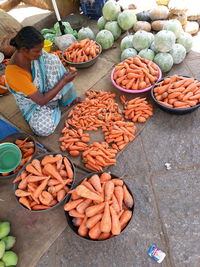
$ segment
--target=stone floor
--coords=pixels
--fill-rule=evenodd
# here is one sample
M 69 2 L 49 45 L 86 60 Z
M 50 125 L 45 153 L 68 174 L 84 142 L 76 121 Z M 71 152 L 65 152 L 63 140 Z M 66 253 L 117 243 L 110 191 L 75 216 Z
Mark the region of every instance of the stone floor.
M 19 267 L 90 267 L 97 266 L 142 267 L 157 266 L 155 262 L 147 255 L 148 248 L 154 244 L 166 252 L 166 257 L 160 266 L 167 267 L 200 267 L 200 197 L 199 193 L 200 189 L 200 151 L 200 109 L 190 114 L 179 116 L 167 114 L 154 106 L 154 116 L 149 120 L 141 133 L 118 157 L 117 164 L 108 169 L 119 176 L 123 175 L 135 198 L 135 206 L 133 218 L 124 232 L 119 236 L 103 242 L 88 241 L 79 237 L 73 233 L 67 224 L 62 208 L 48 213 L 41 213 L 36 216 L 24 211 L 18 206 L 13 204 L 9 218 L 15 227 L 14 231 L 18 238 L 17 250 L 20 258 Z M 87 70 L 79 70 L 75 83 L 79 96 L 83 95 L 86 90 L 91 88 L 117 91 L 112 85 L 109 79 L 110 72 L 114 64 L 119 61 L 119 52 L 118 43 L 115 48 L 104 52 L 96 64 Z M 170 73 L 190 75 L 200 79 L 200 71 L 199 66 L 200 58 L 199 35 L 194 37 L 193 51 L 189 53 L 182 64 L 174 66 Z M 30 131 L 24 122 L 11 97 L 11 95 L 0 100 L 0 113 L 17 125 L 23 130 Z M 3 183 L 0 192 L 9 192 L 4 199 L 5 203 L 12 202 L 13 196 L 11 189 L 11 185 Z M 84 172 L 77 172 L 77 181 L 84 177 Z M 166 170 L 165 163 L 171 163 L 171 170 Z M 5 211 L 0 217 L 6 219 Z

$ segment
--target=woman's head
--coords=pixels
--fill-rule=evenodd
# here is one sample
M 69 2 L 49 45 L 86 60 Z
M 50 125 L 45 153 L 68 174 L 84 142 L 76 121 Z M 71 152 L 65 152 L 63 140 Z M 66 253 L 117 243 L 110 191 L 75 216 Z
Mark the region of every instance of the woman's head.
M 19 51 L 21 51 L 27 54 L 27 56 L 32 57 L 29 59 L 38 59 L 41 54 L 42 49 L 44 44 L 44 38 L 41 33 L 31 26 L 28 26 L 24 27 L 19 31 L 15 37 L 10 40 L 10 45 L 14 46 Z

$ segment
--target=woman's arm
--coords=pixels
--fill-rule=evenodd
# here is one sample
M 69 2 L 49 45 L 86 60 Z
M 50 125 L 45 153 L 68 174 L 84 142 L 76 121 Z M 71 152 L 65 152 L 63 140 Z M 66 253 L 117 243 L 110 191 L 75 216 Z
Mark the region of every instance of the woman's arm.
M 35 102 L 37 104 L 41 106 L 43 106 L 53 99 L 64 86 L 68 83 L 72 81 L 75 77 L 77 73 L 77 71 L 73 71 L 69 72 L 66 72 L 63 76 L 61 80 L 49 91 L 43 94 L 38 91 L 30 95 L 28 95 L 28 99 L 29 98 Z

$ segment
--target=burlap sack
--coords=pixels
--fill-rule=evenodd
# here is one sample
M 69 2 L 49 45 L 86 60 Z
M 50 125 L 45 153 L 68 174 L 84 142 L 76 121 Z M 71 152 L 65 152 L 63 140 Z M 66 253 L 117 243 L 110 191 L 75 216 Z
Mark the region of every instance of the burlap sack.
M 16 20 L 11 16 L 4 11 L 2 10 L 0 10 L 0 52 L 3 52 L 5 56 L 10 56 L 14 53 L 15 49 L 15 48 L 9 45 L 9 42 L 11 38 L 13 38 L 22 27 L 22 25 Z

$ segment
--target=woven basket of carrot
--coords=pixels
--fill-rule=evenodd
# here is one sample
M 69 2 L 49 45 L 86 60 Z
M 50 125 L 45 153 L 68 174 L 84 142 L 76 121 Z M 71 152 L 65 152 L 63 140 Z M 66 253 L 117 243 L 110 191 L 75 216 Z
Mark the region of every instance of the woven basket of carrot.
M 162 73 L 159 67 L 153 62 L 146 59 L 144 59 L 138 56 L 135 56 L 137 57 L 127 59 L 117 65 L 116 65 L 111 74 L 111 79 L 113 84 L 117 89 L 130 93 L 139 93 L 144 92 L 150 90 L 153 85 L 162 77 Z
M 35 141 L 33 137 L 25 133 L 15 133 L 8 136 L 1 140 L 2 143 L 9 142 L 16 144 L 20 149 L 22 154 L 22 158 L 20 164 L 16 169 L 11 172 L 7 173 L 0 173 L 0 181 L 3 180 L 11 179 L 15 178 L 18 173 L 23 167 L 26 163 L 27 163 L 36 155 L 37 151 L 36 145 Z
M 74 183 L 75 177 L 75 169 L 72 162 L 64 155 L 55 153 L 51 154 L 44 154 L 39 156 L 35 158 L 29 163 L 25 165 L 13 182 L 14 186 L 15 195 L 18 203 L 24 208 L 33 212 L 45 211 L 50 210 L 60 205 L 67 198 L 69 190 L 71 189 Z
M 151 95 L 154 100 L 162 110 L 172 113 L 179 114 L 184 114 L 192 112 L 200 106 L 200 82 L 192 77 L 187 76 L 183 76 L 173 75 L 163 79 L 152 88 Z
M 73 231 L 79 236 L 86 239 L 100 241 L 112 238 L 112 237 L 120 235 L 125 229 L 129 223 L 132 217 L 134 206 L 134 199 L 130 190 L 123 180 L 117 176 L 113 174 L 105 172 L 98 172 L 90 174 L 80 182 L 78 186 L 69 192 L 71 195 L 70 199 L 65 203 L 64 208 L 68 224 Z
M 94 64 L 97 60 L 102 51 L 101 45 L 96 42 L 92 40 L 86 39 L 84 39 L 78 42 L 74 42 L 73 44 L 66 48 L 66 49 L 63 53 L 63 58 L 66 63 L 77 68 L 86 68 Z

